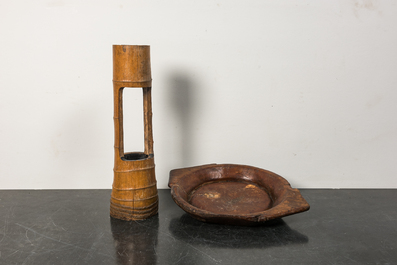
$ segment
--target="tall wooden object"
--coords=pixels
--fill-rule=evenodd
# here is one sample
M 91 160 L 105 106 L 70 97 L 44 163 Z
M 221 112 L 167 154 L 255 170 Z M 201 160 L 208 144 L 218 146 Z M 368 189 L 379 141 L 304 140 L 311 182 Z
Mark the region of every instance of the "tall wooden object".
M 150 61 L 150 46 L 122 45 L 113 45 L 113 75 L 114 97 L 115 150 L 114 173 L 114 180 L 112 190 L 110 206 L 110 215 L 115 218 L 126 220 L 134 220 L 145 219 L 158 213 L 158 198 L 155 174 L 155 170 L 153 146 L 152 121 L 151 90 L 152 83 Z M 144 152 L 136 152 L 124 153 L 123 130 L 123 108 L 122 104 L 123 90 L 126 87 L 138 87 L 143 89 L 144 126 L 145 144 L 145 148 Z

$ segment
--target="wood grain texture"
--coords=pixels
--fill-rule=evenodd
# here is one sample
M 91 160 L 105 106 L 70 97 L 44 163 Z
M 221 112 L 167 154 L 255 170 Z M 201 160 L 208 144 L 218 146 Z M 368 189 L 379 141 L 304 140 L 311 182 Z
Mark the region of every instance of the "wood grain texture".
M 114 165 L 114 177 L 110 205 L 110 215 L 115 218 L 126 220 L 134 220 L 145 219 L 156 214 L 158 210 L 158 196 L 156 183 L 153 144 L 152 121 L 151 88 L 150 46 L 120 45 L 113 45 L 113 83 L 114 105 L 114 117 L 115 139 L 114 152 L 115 156 Z M 124 152 L 123 115 L 123 89 L 126 87 L 142 87 L 143 91 L 143 99 L 145 152 Z
M 204 222 L 234 225 L 259 225 L 271 220 L 302 212 L 309 210 L 310 206 L 301 195 L 299 190 L 291 188 L 287 180 L 276 174 L 267 170 L 245 165 L 223 164 L 211 164 L 187 168 L 175 169 L 170 172 L 169 186 L 173 200 L 185 211 L 193 217 Z

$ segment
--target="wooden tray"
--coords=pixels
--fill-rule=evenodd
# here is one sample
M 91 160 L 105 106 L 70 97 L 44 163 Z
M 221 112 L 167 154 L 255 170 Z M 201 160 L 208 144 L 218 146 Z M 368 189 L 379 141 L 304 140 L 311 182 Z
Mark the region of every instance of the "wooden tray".
M 254 225 L 263 223 L 270 220 L 305 211 L 307 211 L 310 207 L 297 189 L 292 189 L 287 180 L 272 172 L 262 169 L 245 165 L 223 164 L 212 164 L 200 166 L 172 170 L 170 173 L 169 185 L 172 197 L 178 206 L 195 218 L 201 221 L 213 223 L 236 225 Z

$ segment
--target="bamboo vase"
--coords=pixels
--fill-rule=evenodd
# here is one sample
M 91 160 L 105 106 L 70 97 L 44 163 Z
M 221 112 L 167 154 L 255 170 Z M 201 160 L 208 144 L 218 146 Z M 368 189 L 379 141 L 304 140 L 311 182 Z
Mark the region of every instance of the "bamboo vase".
M 115 218 L 126 220 L 134 220 L 145 219 L 158 213 L 158 198 L 155 174 L 155 170 L 153 146 L 152 119 L 151 92 L 152 83 L 150 61 L 150 46 L 122 45 L 113 45 L 113 64 L 114 108 L 115 141 L 114 152 L 115 157 L 114 164 L 114 179 L 112 189 L 110 205 L 110 215 Z M 124 87 L 137 87 L 143 89 L 144 134 L 145 140 L 144 147 L 144 152 L 134 152 L 124 153 L 123 128 L 123 108 L 122 103 Z

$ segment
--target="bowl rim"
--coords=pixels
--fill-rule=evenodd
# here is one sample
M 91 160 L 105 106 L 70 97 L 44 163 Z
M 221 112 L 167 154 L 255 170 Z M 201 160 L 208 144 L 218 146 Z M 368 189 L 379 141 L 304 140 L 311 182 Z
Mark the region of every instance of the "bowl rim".
M 176 169 L 170 171 L 169 187 L 171 188 L 171 195 L 176 204 L 186 212 L 199 220 L 211 222 L 212 219 L 220 220 L 226 223 L 230 222 L 259 223 L 309 210 L 310 206 L 300 193 L 298 189 L 293 189 L 290 184 L 286 179 L 271 171 L 251 166 L 235 164 L 208 164 L 206 165 Z M 242 167 L 260 172 L 264 175 L 267 174 L 272 176 L 279 189 L 283 189 L 282 196 L 277 200 L 280 200 L 278 204 L 263 211 L 242 214 L 216 213 L 194 206 L 184 199 L 181 195 L 182 191 L 186 193 L 180 183 L 184 178 L 188 178 L 202 170 L 207 170 L 213 168 L 224 168 L 227 167 Z M 248 179 L 246 182 L 250 182 Z

